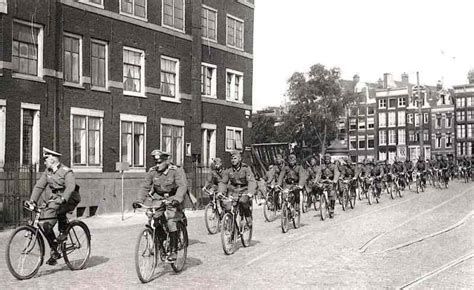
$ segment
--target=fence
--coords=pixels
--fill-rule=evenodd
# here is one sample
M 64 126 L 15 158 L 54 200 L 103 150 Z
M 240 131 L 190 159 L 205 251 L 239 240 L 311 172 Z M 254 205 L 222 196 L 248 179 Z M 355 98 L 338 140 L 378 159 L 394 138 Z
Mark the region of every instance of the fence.
M 36 180 L 36 164 L 28 165 L 21 165 L 18 163 L 6 163 L 3 168 L 3 172 L 0 172 L 0 228 L 11 226 L 17 226 L 23 222 L 26 218 L 30 216 L 28 212 L 24 213 L 22 205 L 24 201 L 29 199 Z
M 189 192 L 195 196 L 197 200 L 197 202 L 194 206 L 196 209 L 204 207 L 208 202 L 208 196 L 203 194 L 201 189 L 206 183 L 207 177 L 210 171 L 209 167 L 205 167 L 200 164 L 196 162 L 192 162 L 191 166 L 186 166 L 184 169 L 186 173 L 188 181 L 188 186 Z

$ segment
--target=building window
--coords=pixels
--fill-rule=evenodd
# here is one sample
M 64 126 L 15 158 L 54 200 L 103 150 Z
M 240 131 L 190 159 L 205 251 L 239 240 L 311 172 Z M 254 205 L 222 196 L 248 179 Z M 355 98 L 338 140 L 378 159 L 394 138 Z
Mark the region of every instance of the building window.
M 374 118 L 367 118 L 367 125 L 368 129 L 374 129 Z
M 239 102 L 243 102 L 243 74 L 240 72 L 235 71 L 227 69 L 226 90 L 226 99 L 230 101 Z
M 399 111 L 398 113 L 397 111 L 398 117 L 398 126 L 405 126 L 406 124 L 405 111 Z
M 75 108 L 71 108 L 72 122 L 72 154 L 73 166 L 84 167 L 90 166 L 93 167 L 102 166 L 102 141 L 103 111 Z
M 467 111 L 467 120 L 474 120 L 474 111 Z
M 161 149 L 166 152 L 169 152 L 172 156 L 172 162 L 180 167 L 183 163 L 184 153 L 184 145 L 183 141 L 184 129 L 184 121 L 167 119 L 162 118 L 161 121 L 161 142 Z
M 406 140 L 405 129 L 398 129 L 398 145 L 404 145 L 406 144 Z
M 176 98 L 179 91 L 179 60 L 163 56 L 161 58 L 161 92 L 165 97 Z
M 442 118 L 441 116 L 436 116 L 436 120 L 435 127 L 436 129 L 440 129 L 441 128 L 441 124 Z
M 405 107 L 406 105 L 406 99 L 405 97 L 401 97 L 399 98 L 398 99 L 398 107 Z
M 386 131 L 382 130 L 383 131 L 379 131 L 379 144 L 382 145 L 386 145 L 387 141 Z
M 423 116 L 424 124 L 428 124 L 429 120 L 429 114 L 428 113 L 424 113 Z
M 358 144 L 358 148 L 359 150 L 363 150 L 367 147 L 366 146 L 365 136 L 359 136 Z
M 394 112 L 390 112 L 388 113 L 389 123 L 389 127 L 395 127 L 396 125 L 396 113 Z
M 184 0 L 163 0 L 163 26 L 164 26 L 184 32 L 185 6 Z
M 419 126 L 420 124 L 420 115 L 419 113 L 415 113 L 414 115 L 415 121 L 415 126 Z
M 372 136 L 368 136 L 367 149 L 374 149 L 375 145 L 375 140 L 373 134 Z
M 474 125 L 472 124 L 468 124 L 467 127 L 467 138 L 472 138 L 474 135 Z
M 357 148 L 357 137 L 355 136 L 350 136 L 350 150 L 356 150 Z
M 243 50 L 244 46 L 244 21 L 235 17 L 228 15 L 227 16 L 227 44 L 228 46 Z
M 395 145 L 396 143 L 396 131 L 394 130 L 389 130 L 388 133 L 388 141 L 389 145 Z
M 409 135 L 408 133 L 409 137 L 409 141 L 413 142 L 414 140 L 415 142 L 415 138 L 414 131 L 409 131 Z
M 145 89 L 144 91 L 145 83 L 145 70 L 144 51 L 131 48 L 123 48 L 123 74 L 124 94 L 127 94 L 137 96 L 145 96 Z
M 202 153 L 203 166 L 208 168 L 211 164 L 214 158 L 216 158 L 216 127 L 218 127 L 214 124 L 203 124 L 201 125 L 202 131 L 202 138 L 203 142 Z
M 43 37 L 43 30 L 41 26 L 25 22 L 15 20 L 13 23 L 12 40 L 12 69 L 13 73 L 18 73 L 22 74 L 42 77 L 42 73 Z
M 350 119 L 349 122 L 349 130 L 352 131 L 357 129 L 357 119 L 353 118 L 355 119 Z
M 386 100 L 384 99 L 380 99 L 379 102 L 379 108 L 385 108 L 387 107 Z
M 466 103 L 466 99 L 463 97 L 458 97 L 456 100 L 456 107 L 460 108 L 465 107 Z
M 107 61 L 108 55 L 108 50 L 107 43 L 101 41 L 95 40 L 91 40 L 91 83 L 92 87 L 107 88 L 108 72 L 108 65 Z
M 474 106 L 474 97 L 466 97 L 466 107 L 470 107 Z
M 216 75 L 217 68 L 215 65 L 207 64 L 203 63 L 201 66 L 201 93 L 203 96 L 216 98 L 217 97 L 216 86 L 217 88 Z
M 429 135 L 428 131 L 423 131 L 423 135 L 424 141 L 428 141 L 429 139 Z
M 408 118 L 407 123 L 409 124 L 413 124 L 413 114 L 409 113 L 411 114 L 407 114 L 407 120 Z
M 386 127 L 386 113 L 379 113 L 379 127 Z
M 466 127 L 465 126 L 467 125 L 457 125 L 457 138 L 465 138 L 466 134 L 465 131 Z
M 0 99 L 0 170 L 4 167 L 5 161 L 6 131 L 6 108 L 5 104 L 6 104 L 5 100 Z
M 359 119 L 358 122 L 358 129 L 361 130 L 365 130 L 366 128 L 366 124 L 364 119 Z
M 21 105 L 21 136 L 20 151 L 21 149 L 20 164 L 25 165 L 38 164 L 40 159 L 39 155 L 40 141 L 40 105 L 23 103 Z
M 103 6 L 103 0 L 79 0 L 79 2 L 93 6 L 101 8 L 105 8 Z
M 457 155 L 460 156 L 464 155 L 464 142 L 457 142 Z
M 211 8 L 206 6 L 203 6 L 201 12 L 202 10 L 201 17 L 201 24 L 202 36 L 203 38 L 208 40 L 217 41 L 217 10 Z
M 468 156 L 472 156 L 474 153 L 474 145 L 473 147 L 474 142 L 467 142 L 466 145 L 467 149 L 466 147 L 466 153 Z
M 147 0 L 121 0 L 120 3 L 121 3 L 120 8 L 121 13 L 131 16 L 137 17 L 140 18 L 146 18 L 146 14 Z
M 466 117 L 465 111 L 460 111 L 456 112 L 456 117 L 458 121 L 463 121 L 467 118 Z
M 394 99 L 389 99 L 389 108 L 396 108 L 397 104 L 397 99 L 392 98 Z
M 369 106 L 371 107 L 367 107 L 367 115 L 374 115 L 375 113 L 375 107 Z
M 451 134 L 447 134 L 446 138 L 446 142 L 445 147 L 448 148 L 452 148 L 452 138 Z
M 452 126 L 452 118 L 449 114 L 447 117 L 446 115 L 446 122 L 445 127 L 447 128 L 451 128 Z
M 146 151 L 145 147 L 146 141 L 146 122 L 147 118 L 144 116 L 139 116 L 123 114 L 120 114 L 121 126 L 121 133 L 120 162 L 127 162 L 132 167 L 145 167 L 145 161 Z
M 441 148 L 442 139 L 441 135 L 437 135 L 435 141 L 435 148 L 439 149 L 440 148 Z
M 226 126 L 226 151 L 241 150 L 242 150 L 243 146 L 243 130 L 242 128 L 230 127 Z
M 440 94 L 439 96 L 438 105 L 446 105 L 446 95 L 444 94 Z
M 64 78 L 66 82 L 81 84 L 82 70 L 82 42 L 81 37 L 70 34 L 65 33 L 64 36 Z

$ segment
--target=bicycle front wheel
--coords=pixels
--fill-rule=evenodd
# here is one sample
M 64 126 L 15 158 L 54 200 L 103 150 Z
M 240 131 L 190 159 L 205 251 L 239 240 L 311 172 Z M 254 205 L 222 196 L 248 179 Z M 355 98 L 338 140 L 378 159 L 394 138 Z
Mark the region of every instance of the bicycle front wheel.
M 273 200 L 270 199 L 273 197 L 267 197 L 267 198 L 264 204 L 263 211 L 264 217 L 267 222 L 271 222 L 275 220 L 277 215 L 277 209 L 276 205 Z
M 38 230 L 29 226 L 23 226 L 16 229 L 10 237 L 7 243 L 6 256 L 6 260 L 9 271 L 17 279 L 22 280 L 32 278 L 38 272 L 39 268 L 43 262 L 45 248 L 43 239 Z
M 89 259 L 91 250 L 91 244 L 90 246 L 91 238 L 90 233 L 87 225 L 80 221 L 72 221 L 69 225 L 66 231 L 67 239 L 63 242 L 61 246 L 61 250 L 63 254 L 64 259 L 68 267 L 72 270 L 80 270 L 85 268 Z
M 243 227 L 244 228 L 240 230 L 242 231 L 241 237 L 241 241 L 243 246 L 246 247 L 250 246 L 251 238 L 252 240 L 253 229 L 253 225 L 249 225 L 247 221 L 247 218 L 244 218 L 245 222 Z
M 286 202 L 285 201 L 282 205 L 281 218 L 281 224 L 282 232 L 285 233 L 288 231 L 289 227 L 289 211 L 288 206 Z
M 178 243 L 177 260 L 173 263 L 171 265 L 174 271 L 177 273 L 181 272 L 184 268 L 187 256 L 188 238 L 187 230 L 183 223 L 184 222 L 179 222 L 178 224 L 177 222 L 178 239 Z
M 139 279 L 142 283 L 146 283 L 152 280 L 157 262 L 158 257 L 157 248 L 153 235 L 153 231 L 149 228 L 145 228 L 145 229 L 141 231 L 138 237 L 135 249 L 135 266 L 137 274 Z
M 236 239 L 235 226 L 233 216 L 231 213 L 226 213 L 223 218 L 221 222 L 221 240 L 223 249 L 225 254 L 230 255 L 234 253 L 235 249 L 234 244 L 235 246 L 235 237 Z
M 211 202 L 210 204 L 206 205 L 205 210 L 205 224 L 209 234 L 214 234 L 218 232 L 219 226 L 219 214 L 217 210 Z

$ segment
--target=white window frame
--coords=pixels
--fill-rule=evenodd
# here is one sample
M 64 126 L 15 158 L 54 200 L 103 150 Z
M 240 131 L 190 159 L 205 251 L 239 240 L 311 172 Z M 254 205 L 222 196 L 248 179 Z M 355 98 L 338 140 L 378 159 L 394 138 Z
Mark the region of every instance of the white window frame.
M 73 86 L 83 86 L 83 41 L 81 36 L 79 35 L 74 34 L 66 32 L 63 32 L 63 51 L 62 49 L 63 57 L 63 69 L 64 85 Z M 73 38 L 79 40 L 79 64 L 78 62 L 79 70 L 79 82 L 76 82 L 68 81 L 64 78 L 66 77 L 65 71 L 65 50 L 64 43 L 65 37 Z
M 387 108 L 387 100 L 385 99 L 379 99 L 378 106 L 379 109 L 383 109 Z
M 166 56 L 162 55 L 160 58 L 160 90 L 162 90 L 163 89 L 161 83 L 162 82 L 161 77 L 161 70 L 162 72 L 161 65 L 161 59 L 163 59 L 176 62 L 175 63 L 175 67 L 176 75 L 175 82 L 176 80 L 175 87 L 175 96 L 173 97 L 165 95 L 161 95 L 161 100 L 166 101 L 172 102 L 179 103 L 181 102 L 180 89 L 180 84 L 179 86 L 180 80 L 180 61 L 179 59 Z
M 365 150 L 367 147 L 367 141 L 365 136 L 364 135 L 360 135 L 358 136 L 357 145 L 357 149 L 360 150 Z M 360 142 L 362 141 L 364 142 L 364 146 L 362 147 L 360 147 Z
M 34 23 L 24 21 L 16 19 L 12 21 L 22 25 L 23 25 L 36 28 L 39 29 L 37 40 L 38 42 L 38 49 L 37 53 L 38 53 L 37 75 L 35 76 L 12 71 L 12 77 L 17 78 L 38 81 L 43 81 L 44 72 L 43 71 L 43 61 L 44 39 L 44 29 L 42 25 Z M 12 24 L 12 28 L 13 30 L 13 26 Z
M 386 145 L 387 143 L 387 132 L 385 130 L 381 130 L 380 132 L 379 130 L 379 144 L 382 145 Z M 383 135 L 383 139 L 382 137 Z
M 206 63 L 202 62 L 204 63 L 201 63 L 201 67 L 211 68 L 212 69 L 211 88 L 211 94 L 209 95 L 202 94 L 202 96 L 210 98 L 217 98 L 217 66 L 213 64 Z M 202 80 L 202 69 L 201 71 L 201 82 Z
M 236 150 L 243 150 L 244 148 L 244 141 L 243 128 L 238 127 L 226 126 L 225 137 L 225 142 L 224 147 L 225 145 L 225 151 L 228 152 L 232 152 Z M 241 132 L 241 137 L 242 147 L 241 149 L 237 149 L 235 145 L 237 144 L 234 144 L 234 148 L 228 149 L 230 148 L 227 148 L 228 141 L 227 138 L 227 131 L 230 130 L 234 131 L 234 135 L 236 130 Z
M 366 123 L 365 119 L 360 119 L 357 121 L 358 127 L 357 125 L 358 130 L 365 131 L 366 129 Z
M 406 136 L 405 129 L 398 129 L 398 145 L 406 145 Z
M 423 120 L 424 124 L 428 124 L 429 122 L 429 114 L 427 113 L 423 113 Z
M 414 119 L 415 127 L 420 126 L 421 117 L 419 113 L 415 113 L 414 115 Z
M 25 103 L 21 103 L 20 114 L 20 164 L 23 164 L 23 110 L 25 109 L 32 110 L 36 111 L 33 121 L 33 128 L 32 151 L 32 163 L 36 165 L 36 169 L 40 168 L 39 167 L 40 157 L 40 122 L 41 124 L 40 115 L 40 111 L 41 107 L 40 104 Z
M 375 107 L 369 106 L 367 108 L 367 116 L 374 116 L 375 115 L 375 111 L 376 111 Z M 373 110 L 373 111 L 371 114 L 369 111 L 370 108 L 374 109 Z
M 368 118 L 367 119 L 367 129 L 370 130 L 375 128 L 375 121 L 374 117 L 370 117 Z
M 215 12 L 216 16 L 215 27 L 215 39 L 214 39 L 207 37 L 202 36 L 202 39 L 206 41 L 209 41 L 217 43 L 217 32 L 218 14 L 218 10 L 215 9 L 206 5 L 202 5 L 202 9 L 208 10 L 214 12 Z M 206 16 L 206 22 L 208 19 L 207 14 Z M 206 28 L 208 27 L 206 24 Z
M 78 2 L 88 5 L 103 9 L 104 9 L 104 0 L 100 0 L 101 3 L 99 4 L 91 2 L 91 0 L 78 0 Z
M 452 126 L 453 121 L 452 120 L 452 116 L 446 116 L 445 121 L 445 128 L 451 128 Z
M 399 97 L 398 100 L 398 107 L 400 108 L 402 107 L 406 107 L 406 98 L 404 97 Z
M 382 128 L 388 127 L 387 126 L 387 114 L 384 112 L 379 112 L 378 119 L 379 123 L 378 121 L 378 126 Z M 382 121 L 383 119 L 383 123 Z
M 160 120 L 160 149 L 163 150 L 163 144 L 162 139 L 163 141 L 163 125 L 169 125 L 181 127 L 182 133 L 181 156 L 179 156 L 180 160 L 177 165 L 182 166 L 184 165 L 185 145 L 185 122 L 182 120 L 177 119 L 163 118 L 163 116 Z
M 392 130 L 388 130 L 388 145 L 396 145 L 396 143 L 397 131 L 394 129 L 390 129 Z
M 119 154 L 118 159 L 120 162 L 124 162 L 122 159 L 122 122 L 132 122 L 132 138 L 134 134 L 133 129 L 135 123 L 140 123 L 144 124 L 144 128 L 143 153 L 142 151 L 143 157 L 143 166 L 136 166 L 130 165 L 130 171 L 135 172 L 146 172 L 147 163 L 146 165 L 147 156 L 146 152 L 147 152 L 146 146 L 147 134 L 147 116 L 137 115 L 126 114 L 120 113 L 119 145 Z M 132 156 L 134 153 L 132 150 Z M 133 138 L 132 141 L 133 144 Z
M 70 116 L 70 152 L 71 168 L 76 172 L 103 172 L 103 155 L 104 147 L 103 132 L 104 116 L 104 112 L 100 110 L 88 109 L 76 107 L 71 107 Z M 74 165 L 74 140 L 74 125 L 73 121 L 74 116 L 78 116 L 93 117 L 100 118 L 100 137 L 101 141 L 100 148 L 100 161 L 99 165 Z M 89 129 L 87 124 L 87 126 L 86 131 L 90 130 Z M 89 158 L 86 156 L 86 160 Z
M 125 80 L 123 74 L 123 69 L 125 64 L 123 61 L 123 55 L 126 49 L 127 50 L 134 52 L 140 53 L 140 63 L 141 71 L 140 88 L 141 88 L 140 92 L 126 91 L 125 89 L 125 85 L 123 85 L 123 94 L 127 96 L 144 97 L 146 97 L 145 92 L 145 78 L 146 74 L 145 59 L 145 52 L 146 51 L 130 47 L 124 46 L 123 45 L 122 52 L 122 84 L 124 84 Z
M 95 39 L 91 39 L 91 51 L 92 49 L 92 44 L 97 44 L 106 46 L 105 47 L 105 87 L 95 86 L 92 83 L 92 64 L 90 64 L 91 66 L 90 70 L 91 77 L 90 75 L 91 81 L 91 89 L 94 90 L 108 90 L 109 88 L 109 80 L 108 82 L 109 75 L 108 71 L 109 67 L 109 54 L 108 56 L 109 51 L 109 47 L 108 42 Z M 90 54 L 90 59 L 92 63 L 92 51 Z
M 122 9 L 122 1 L 120 0 L 118 0 L 119 4 L 119 14 L 122 15 L 136 19 L 144 21 L 148 21 L 147 16 L 148 18 L 148 8 L 147 3 L 148 5 L 148 0 L 145 0 L 145 17 L 136 16 L 135 13 L 134 7 L 135 5 L 135 1 L 137 0 L 131 0 L 133 1 L 132 8 L 133 6 L 133 11 L 131 14 L 126 12 L 123 12 Z
M 183 32 L 183 33 L 185 32 L 186 24 L 186 0 L 183 0 L 183 29 L 179 29 L 174 27 L 175 26 L 170 26 L 164 23 L 164 8 L 163 10 L 164 4 L 164 0 L 161 1 L 162 7 L 162 13 L 161 17 L 162 21 L 162 26 L 176 31 Z M 174 0 L 173 1 L 173 24 L 175 23 L 174 18 Z M 217 31 L 216 29 L 216 33 L 217 35 Z M 217 23 L 217 20 L 216 21 Z
M 387 105 L 389 110 L 392 110 L 397 108 L 398 101 L 397 98 L 390 98 L 389 100 L 388 98 L 388 103 Z M 393 100 L 394 100 L 395 104 L 395 106 L 391 107 L 390 105 L 390 101 Z
M 446 144 L 445 142 L 445 148 L 452 148 L 453 146 L 453 136 L 451 134 L 447 134 L 445 140 Z M 451 142 L 448 142 L 448 140 L 451 140 Z M 451 145 L 448 145 L 449 144 Z
M 407 123 L 409 124 L 413 124 L 413 115 L 414 114 L 410 113 L 408 114 L 407 115 Z
M 375 148 L 375 139 L 374 135 L 368 135 L 367 138 L 367 149 L 370 150 Z M 368 145 L 370 144 L 369 141 L 372 140 L 373 142 L 373 146 L 371 147 Z
M 392 111 L 390 112 L 388 112 L 388 127 L 396 127 L 397 123 L 397 116 L 396 112 Z M 394 118 L 391 118 L 392 117 Z
M 358 146 L 357 136 L 349 136 L 349 150 L 357 150 Z M 357 146 L 353 147 L 351 142 L 355 142 L 357 144 L 355 145 Z
M 234 70 L 230 69 L 226 69 L 226 100 L 229 101 L 239 103 L 243 103 L 243 96 L 244 80 L 244 76 L 243 72 L 241 72 Z M 239 93 L 238 97 L 240 99 L 236 101 L 231 97 L 235 95 L 235 89 L 234 91 L 235 85 L 235 76 L 240 76 L 241 80 L 241 81 L 239 85 Z M 231 81 L 231 85 L 230 96 L 227 95 L 228 75 L 229 73 L 233 75 L 235 75 L 234 76 Z
M 215 124 L 202 123 L 201 125 L 202 135 L 202 153 L 203 161 L 202 165 L 205 167 L 209 167 L 211 162 L 208 161 L 212 160 L 216 158 L 216 153 L 217 143 L 216 139 L 217 135 L 217 125 Z M 209 154 L 209 156 L 207 156 L 207 137 L 208 131 L 212 131 L 210 143 Z
M 442 141 L 443 137 L 440 135 L 436 135 L 435 140 L 435 148 L 438 149 L 442 147 Z
M 227 14 L 226 17 L 226 45 L 229 47 L 239 50 L 243 51 L 245 47 L 245 38 L 244 40 L 245 32 L 245 24 L 244 20 L 236 17 L 230 14 Z M 230 18 L 237 22 L 241 22 L 242 24 L 242 46 L 241 48 L 236 46 L 234 46 L 228 43 L 228 26 L 229 18 Z M 235 29 L 235 32 L 237 32 L 237 29 Z M 236 34 L 234 38 L 236 39 Z
M 405 111 L 398 111 L 397 114 L 397 120 L 398 126 L 406 126 L 406 118 Z
M 0 99 L 0 172 L 2 171 L 5 163 L 5 159 L 6 139 L 6 100 L 2 99 Z

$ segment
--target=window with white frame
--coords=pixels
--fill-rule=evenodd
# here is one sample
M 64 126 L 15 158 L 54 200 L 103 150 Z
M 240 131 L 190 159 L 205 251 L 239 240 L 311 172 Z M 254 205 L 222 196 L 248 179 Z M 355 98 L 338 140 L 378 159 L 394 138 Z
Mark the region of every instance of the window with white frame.
M 174 98 L 178 99 L 179 89 L 179 60 L 177 59 L 164 56 L 161 56 L 161 70 L 160 74 L 161 80 L 161 92 L 163 96 L 170 98 Z
M 449 132 L 446 136 L 446 140 L 445 147 L 448 148 L 452 148 L 452 137 L 450 133 Z
M 13 73 L 42 77 L 43 59 L 43 28 L 39 25 L 17 20 L 14 20 L 12 30 L 12 69 Z
M 146 142 L 146 128 L 147 116 L 120 114 L 121 127 L 120 128 L 120 162 L 126 162 L 133 168 L 145 167 L 145 155 L 146 150 L 145 146 Z
M 145 68 L 144 51 L 132 48 L 124 47 L 123 50 L 123 80 L 124 94 L 139 96 L 145 96 Z
M 374 118 L 367 118 L 367 128 L 370 129 L 374 129 Z
M 472 138 L 474 135 L 474 125 L 472 124 L 468 124 L 467 127 L 467 138 Z
M 120 12 L 127 15 L 132 16 L 139 18 L 146 18 L 147 16 L 147 0 L 120 0 Z
M 466 101 L 465 97 L 458 97 L 456 100 L 456 107 L 461 108 L 461 107 L 465 107 L 466 103 Z
M 436 135 L 435 142 L 435 148 L 441 148 L 442 146 L 442 136 L 440 135 Z
M 468 110 L 467 113 L 467 120 L 474 120 L 474 110 Z
M 356 150 L 357 148 L 357 136 L 351 136 L 349 137 L 350 141 L 350 145 L 349 149 L 352 150 Z
M 379 113 L 379 117 L 378 124 L 379 127 L 386 127 L 386 113 Z
M 185 14 L 185 5 L 184 0 L 163 0 L 162 5 L 163 9 L 162 18 L 162 22 L 163 26 L 171 28 L 180 31 L 184 32 Z
M 445 127 L 447 128 L 451 128 L 452 124 L 452 117 L 451 115 L 447 115 L 446 118 L 446 122 Z
M 367 149 L 374 149 L 375 145 L 375 140 L 373 135 L 369 135 L 368 138 L 367 145 Z
M 0 100 L 0 170 L 4 167 L 5 161 L 6 131 L 6 101 L 1 99 Z
M 216 75 L 217 67 L 214 65 L 203 63 L 202 62 L 201 69 L 201 95 L 203 96 L 216 98 L 217 96 L 216 87 L 217 89 L 217 80 L 216 82 L 217 77 Z
M 103 118 L 104 114 L 103 111 L 88 109 L 76 108 L 72 107 L 71 110 L 72 151 L 72 165 L 75 167 L 93 167 L 97 168 L 102 166 L 102 153 L 103 143 L 102 139 L 103 133 Z
M 91 40 L 91 87 L 107 88 L 108 74 L 108 47 L 107 43 L 102 41 L 96 40 Z
M 409 137 L 409 141 L 415 141 L 415 136 L 414 131 L 409 131 L 408 135 Z
M 82 76 L 82 38 L 79 36 L 67 33 L 64 33 L 64 78 L 65 82 L 74 83 L 80 84 Z
M 172 156 L 172 162 L 178 166 L 182 166 L 184 161 L 184 121 L 180 120 L 169 119 L 161 118 L 161 149 L 166 152 L 169 152 Z
M 415 126 L 419 126 L 420 124 L 420 115 L 419 113 L 415 113 L 414 115 L 415 121 Z
M 405 107 L 406 105 L 406 98 L 404 97 L 399 97 L 398 100 L 398 107 Z
M 466 125 L 457 125 L 457 138 L 465 138 L 466 136 L 466 131 L 465 133 L 466 128 Z
M 201 25 L 202 37 L 207 40 L 217 41 L 217 10 L 214 9 L 203 5 L 201 12 Z
M 456 113 L 456 117 L 458 121 L 464 121 L 466 118 L 465 111 L 459 111 L 457 112 Z
M 349 119 L 349 129 L 350 131 L 358 129 L 357 128 L 357 119 L 353 118 Z
M 375 107 L 371 106 L 370 106 L 368 107 L 367 108 L 367 115 L 374 115 L 375 113 Z
M 37 104 L 21 103 L 21 121 L 20 148 L 21 152 L 20 161 L 22 165 L 38 164 L 40 159 L 39 149 L 40 147 L 40 105 Z
M 243 73 L 227 69 L 226 72 L 226 99 L 230 101 L 239 102 L 243 102 Z
M 395 127 L 396 125 L 396 112 L 389 112 L 388 115 L 389 120 L 388 125 L 390 127 Z
M 242 128 L 232 127 L 226 126 L 226 151 L 241 150 L 242 150 L 243 146 L 243 130 Z
M 387 106 L 387 104 L 386 99 L 380 99 L 379 102 L 379 106 L 380 110 L 382 108 L 386 108 Z
M 214 159 L 216 158 L 216 130 L 217 126 L 214 124 L 210 124 L 204 123 L 201 125 L 202 135 L 202 156 L 203 164 L 201 164 L 205 167 L 209 167 Z
M 396 143 L 396 130 L 389 130 L 388 133 L 388 141 L 389 145 L 395 145 Z
M 393 98 L 392 98 L 390 99 L 389 100 L 389 108 L 392 109 L 397 107 L 397 99 Z
M 407 113 L 407 123 L 409 124 L 413 124 L 413 114 L 409 113 L 408 115 Z
M 399 111 L 397 112 L 398 116 L 398 126 L 405 126 L 406 124 L 405 111 Z
M 79 0 L 79 2 L 93 6 L 101 8 L 103 8 L 103 0 Z
M 474 106 L 474 97 L 466 97 L 466 107 L 469 107 Z
M 359 150 L 363 150 L 366 149 L 366 143 L 365 136 L 361 135 L 360 135 L 358 139 L 358 148 Z
M 387 141 L 386 131 L 385 130 L 381 130 L 380 132 L 379 130 L 379 144 L 382 145 L 386 145 Z
M 429 120 L 429 114 L 428 113 L 424 113 L 423 116 L 424 124 L 428 124 Z
M 442 125 L 442 117 L 441 115 L 437 115 L 436 117 L 435 126 L 436 129 L 440 129 L 442 127 L 441 123 Z
M 424 141 L 428 141 L 429 139 L 429 132 L 425 130 L 424 129 L 423 134 Z
M 229 15 L 227 15 L 227 44 L 228 46 L 243 50 L 244 46 L 244 21 L 233 16 Z
M 364 119 L 359 119 L 358 122 L 358 129 L 361 130 L 365 130 L 366 128 L 366 123 Z
M 405 129 L 398 129 L 398 145 L 404 145 L 406 144 L 406 140 Z

